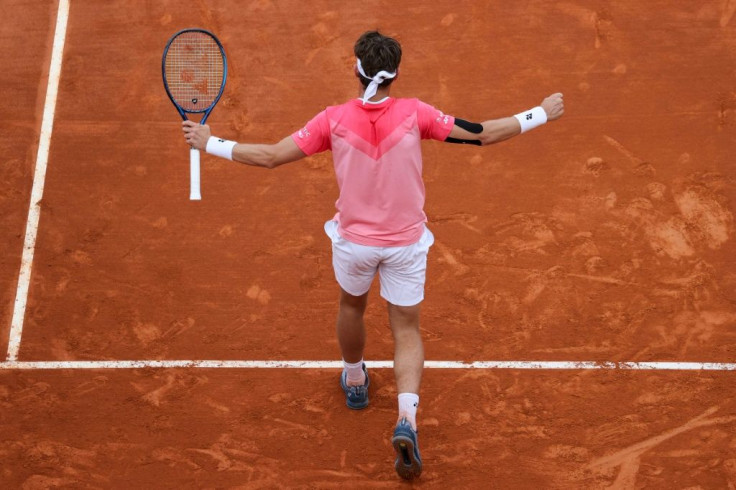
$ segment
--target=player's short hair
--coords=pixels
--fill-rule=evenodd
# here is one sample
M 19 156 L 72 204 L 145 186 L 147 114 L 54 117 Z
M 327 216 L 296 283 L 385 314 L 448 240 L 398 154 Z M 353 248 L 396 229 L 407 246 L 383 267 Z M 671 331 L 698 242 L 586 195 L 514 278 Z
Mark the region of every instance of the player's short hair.
M 372 77 L 382 70 L 393 73 L 397 71 L 401 60 L 402 51 L 399 42 L 392 38 L 384 35 L 377 31 L 367 31 L 357 40 L 354 46 L 354 54 L 361 62 L 362 67 L 366 75 Z M 367 87 L 371 80 L 357 74 L 363 86 Z M 380 86 L 388 86 L 394 81 L 393 77 L 382 82 Z

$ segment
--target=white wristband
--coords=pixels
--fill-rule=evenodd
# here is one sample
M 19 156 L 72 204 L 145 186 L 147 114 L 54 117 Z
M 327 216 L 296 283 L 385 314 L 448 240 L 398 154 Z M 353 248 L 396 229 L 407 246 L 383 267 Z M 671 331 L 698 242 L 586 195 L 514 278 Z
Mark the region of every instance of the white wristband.
M 237 144 L 235 141 L 226 140 L 211 136 L 208 140 L 205 151 L 209 154 L 228 159 L 228 160 L 232 160 L 232 154 L 234 146 Z
M 513 116 L 519 121 L 521 128 L 521 134 L 535 128 L 547 122 L 547 114 L 541 106 L 538 106 L 526 111 Z

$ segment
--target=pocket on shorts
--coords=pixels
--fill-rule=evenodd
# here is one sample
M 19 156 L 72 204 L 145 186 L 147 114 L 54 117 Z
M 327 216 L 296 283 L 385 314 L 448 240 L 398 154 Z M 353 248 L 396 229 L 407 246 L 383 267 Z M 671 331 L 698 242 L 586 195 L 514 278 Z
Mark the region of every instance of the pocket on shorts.
M 434 236 L 426 225 L 424 231 L 417 245 L 418 251 L 422 252 L 427 253 L 430 248 L 434 243 Z
M 333 220 L 327 220 L 324 225 L 324 230 L 326 234 L 331 240 L 333 244 L 336 243 L 342 239 L 338 232 L 338 225 L 337 221 Z

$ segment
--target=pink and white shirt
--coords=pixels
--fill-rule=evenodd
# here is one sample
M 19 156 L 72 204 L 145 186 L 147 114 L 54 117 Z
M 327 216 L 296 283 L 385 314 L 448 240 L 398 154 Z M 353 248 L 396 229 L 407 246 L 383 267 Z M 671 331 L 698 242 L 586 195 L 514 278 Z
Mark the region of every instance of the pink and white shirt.
M 402 246 L 416 243 L 422 235 L 427 218 L 423 210 L 425 199 L 425 189 L 422 177 L 421 139 L 445 140 L 454 126 L 454 118 L 417 99 L 389 98 L 377 103 L 363 103 L 359 98 L 338 106 L 327 107 L 304 126 L 291 137 L 305 154 L 310 155 L 331 149 L 340 194 L 336 204 L 337 213 L 334 218 L 339 224 L 338 231 L 343 238 L 358 244 L 374 246 Z

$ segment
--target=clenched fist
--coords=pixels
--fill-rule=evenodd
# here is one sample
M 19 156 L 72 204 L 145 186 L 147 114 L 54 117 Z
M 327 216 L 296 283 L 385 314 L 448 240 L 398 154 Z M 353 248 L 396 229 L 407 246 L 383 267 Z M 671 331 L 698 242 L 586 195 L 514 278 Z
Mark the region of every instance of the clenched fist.
M 541 106 L 544 110 L 547 115 L 547 120 L 552 121 L 560 118 L 564 113 L 563 93 L 556 93 L 549 96 L 542 101 Z

